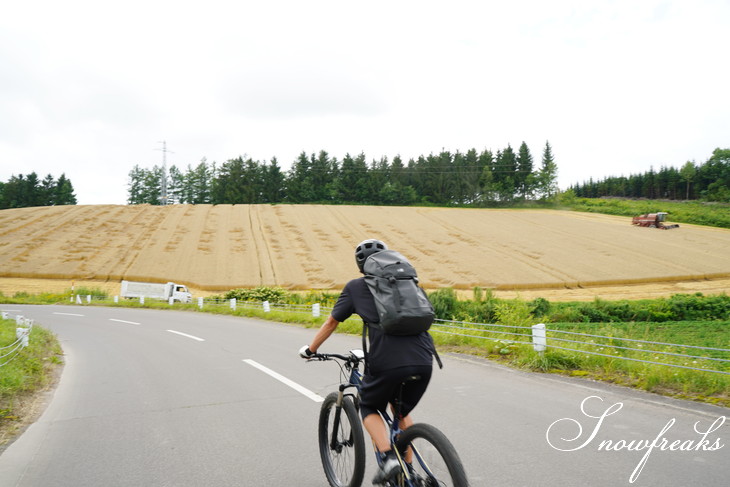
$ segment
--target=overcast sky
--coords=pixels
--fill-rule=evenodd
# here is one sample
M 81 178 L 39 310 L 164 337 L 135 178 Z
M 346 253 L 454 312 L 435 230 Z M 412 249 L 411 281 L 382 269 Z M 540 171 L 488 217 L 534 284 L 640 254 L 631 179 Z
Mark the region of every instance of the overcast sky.
M 4 3 L 0 17 L 0 182 L 14 174 L 67 175 L 74 185 L 79 204 L 126 204 L 128 173 L 135 164 L 148 168 L 162 163 L 161 140 L 167 140 L 167 165 L 196 166 L 203 158 L 220 163 L 243 154 L 264 162 L 275 156 L 286 169 L 299 153 L 325 150 L 336 157 L 364 152 L 369 160 L 400 155 L 406 160 L 442 150 L 497 149 L 526 142 L 538 164 L 546 141 L 550 142 L 558 166 L 560 188 L 592 178 L 643 172 L 665 165 L 679 167 L 688 160 L 704 163 L 716 147 L 730 148 L 730 0 L 634 0 L 398 1 L 168 1 L 28 0 Z

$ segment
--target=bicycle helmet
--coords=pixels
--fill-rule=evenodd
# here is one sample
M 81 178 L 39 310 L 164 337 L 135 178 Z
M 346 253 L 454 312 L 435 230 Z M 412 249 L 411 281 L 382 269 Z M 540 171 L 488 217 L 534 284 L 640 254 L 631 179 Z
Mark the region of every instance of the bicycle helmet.
M 358 244 L 355 250 L 355 254 L 356 262 L 361 273 L 363 273 L 363 267 L 365 262 L 369 256 L 378 252 L 388 249 L 387 245 L 382 241 L 375 239 L 367 239 Z

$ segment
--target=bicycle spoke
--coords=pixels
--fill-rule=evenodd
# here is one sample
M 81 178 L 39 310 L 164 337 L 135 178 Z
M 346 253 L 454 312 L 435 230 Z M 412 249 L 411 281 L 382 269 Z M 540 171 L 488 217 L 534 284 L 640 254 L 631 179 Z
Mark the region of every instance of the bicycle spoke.
M 349 483 L 350 477 L 354 468 L 354 453 L 351 449 L 351 441 L 344 441 L 344 438 L 351 438 L 350 426 L 348 422 L 344 421 L 340 421 L 335 446 L 330 451 L 330 455 L 337 477 L 341 483 L 345 484 Z M 331 423 L 330 428 L 335 426 Z

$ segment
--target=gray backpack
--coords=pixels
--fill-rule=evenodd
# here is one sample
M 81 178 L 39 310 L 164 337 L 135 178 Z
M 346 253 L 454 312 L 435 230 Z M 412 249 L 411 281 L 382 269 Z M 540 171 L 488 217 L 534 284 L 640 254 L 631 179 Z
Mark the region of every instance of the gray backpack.
M 379 325 L 384 333 L 392 335 L 416 335 L 429 329 L 435 318 L 434 310 L 424 290 L 419 286 L 416 270 L 402 254 L 392 250 L 384 250 L 371 255 L 366 260 L 363 267 L 366 282 L 373 296 L 380 321 Z

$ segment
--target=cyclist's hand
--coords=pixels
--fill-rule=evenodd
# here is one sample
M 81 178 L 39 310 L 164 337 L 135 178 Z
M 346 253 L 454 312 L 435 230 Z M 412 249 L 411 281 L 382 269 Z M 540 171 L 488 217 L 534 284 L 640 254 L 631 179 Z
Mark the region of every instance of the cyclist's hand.
M 309 346 L 304 345 L 299 351 L 300 358 L 301 357 L 307 359 L 311 359 L 314 354 L 309 348 Z

